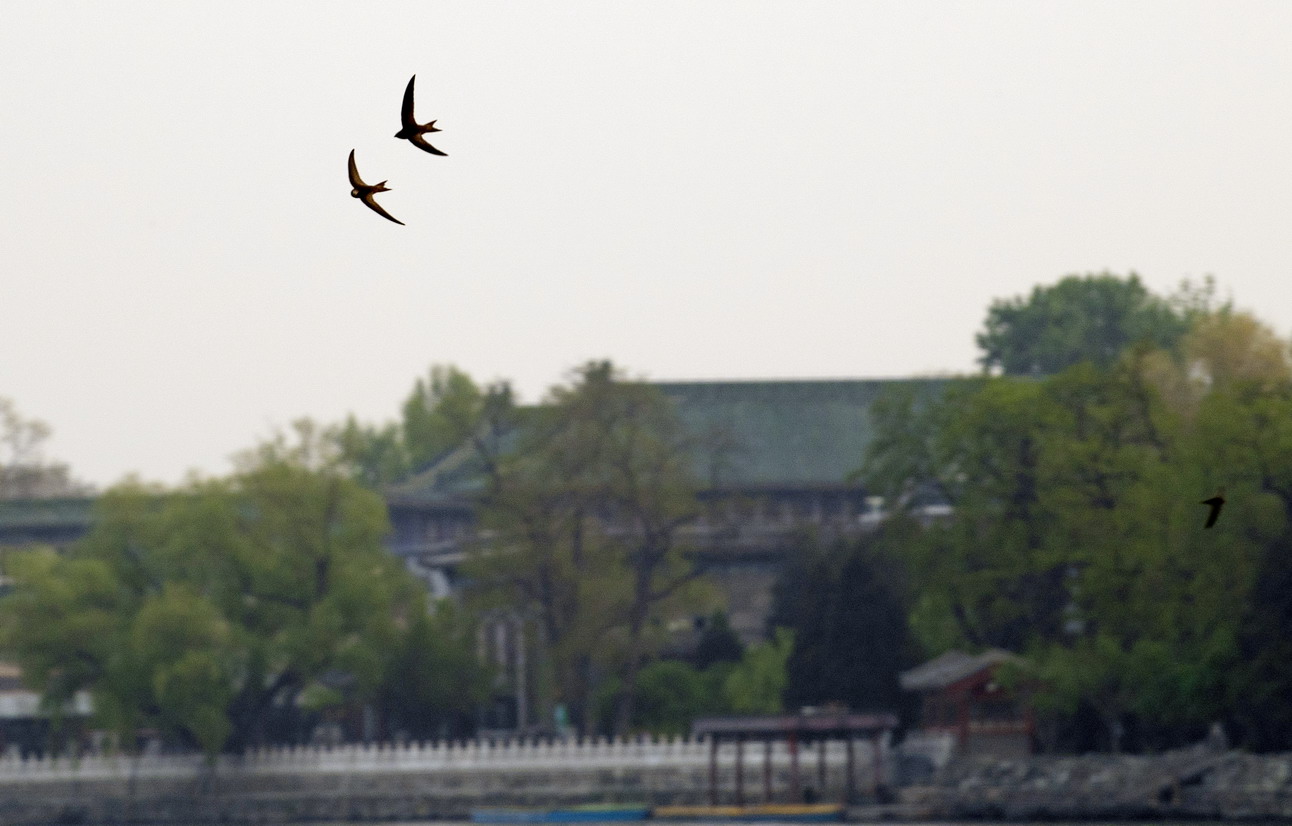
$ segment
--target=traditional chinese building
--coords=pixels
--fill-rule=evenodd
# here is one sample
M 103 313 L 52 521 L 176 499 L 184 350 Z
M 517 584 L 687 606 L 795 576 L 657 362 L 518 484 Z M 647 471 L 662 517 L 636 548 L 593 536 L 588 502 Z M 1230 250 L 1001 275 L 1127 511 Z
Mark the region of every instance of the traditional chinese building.
M 984 755 L 1002 757 L 1015 757 L 1034 753 L 1036 740 L 1036 720 L 1030 701 L 1030 681 L 1019 678 L 1019 670 L 1026 667 L 1024 660 L 1006 651 L 990 649 L 976 656 L 953 650 L 901 674 L 899 679 L 903 689 L 917 693 L 920 698 L 918 730 L 907 737 L 906 750 L 928 750 L 931 762 L 939 764 L 952 755 Z
M 693 465 L 702 512 L 681 534 L 702 573 L 721 592 L 730 626 L 747 644 L 764 638 L 775 581 L 808 532 L 821 539 L 854 535 L 874 528 L 883 517 L 883 502 L 856 476 L 876 431 L 870 408 L 895 386 L 907 389 L 918 399 L 934 399 L 946 390 L 946 379 L 886 380 L 669 382 L 655 384 L 675 405 L 679 418 L 698 443 Z M 446 454 L 411 479 L 386 491 L 395 535 L 390 546 L 441 593 L 451 593 L 459 580 L 459 567 L 474 532 L 474 503 L 481 482 L 470 444 Z M 489 712 L 491 726 L 523 729 L 541 717 L 530 707 L 525 688 L 534 682 L 525 618 L 499 615 L 482 636 L 481 649 L 495 665 L 510 701 L 499 695 L 497 713 Z M 909 503 L 928 520 L 950 513 L 946 503 L 932 497 Z M 680 626 L 697 627 L 704 617 L 680 622 Z
M 933 398 L 945 390 L 947 379 L 885 380 L 704 381 L 655 383 L 674 404 L 683 423 L 701 445 L 693 461 L 703 513 L 685 532 L 701 568 L 725 593 L 731 627 L 746 641 L 761 639 L 771 604 L 771 588 L 786 558 L 807 529 L 822 537 L 856 534 L 874 526 L 882 517 L 883 502 L 856 475 L 875 433 L 870 406 L 894 386 L 903 386 L 920 398 Z M 390 547 L 437 587 L 452 588 L 466 540 L 473 535 L 473 501 L 479 480 L 473 480 L 471 450 L 466 446 L 446 455 L 409 480 L 386 491 L 394 532 Z M 950 513 L 944 502 L 931 497 L 915 505 L 927 519 Z
M 94 498 L 88 496 L 22 499 L 0 499 L 0 548 L 46 545 L 62 549 L 83 536 L 89 529 Z

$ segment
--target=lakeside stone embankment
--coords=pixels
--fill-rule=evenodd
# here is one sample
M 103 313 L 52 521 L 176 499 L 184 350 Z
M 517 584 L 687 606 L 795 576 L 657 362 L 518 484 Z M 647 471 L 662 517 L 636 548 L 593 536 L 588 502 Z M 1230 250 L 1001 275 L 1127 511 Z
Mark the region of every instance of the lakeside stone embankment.
M 899 797 L 908 816 L 953 819 L 1026 820 L 1204 819 L 1211 820 L 1292 820 L 1292 754 L 1254 755 L 1236 751 L 1212 752 L 1199 748 L 1150 756 L 1090 755 L 1075 757 L 1037 756 L 1016 760 L 982 759 L 956 760 L 943 767 L 929 785 L 899 789 Z
M 277 749 L 209 763 L 197 756 L 91 757 L 78 760 L 0 760 L 0 822 L 9 826 L 53 826 L 57 824 L 192 826 L 199 823 L 268 824 L 315 822 L 465 819 L 473 807 L 628 802 L 655 805 L 708 803 L 711 752 L 705 740 L 642 740 L 622 741 Z M 853 807 L 852 819 L 1028 819 L 1102 820 L 1136 818 L 1246 820 L 1292 819 L 1292 754 L 1262 756 L 1194 749 L 1154 756 L 1033 757 L 1022 760 L 953 760 L 924 785 L 897 788 L 897 805 Z M 782 742 L 765 767 L 761 748 L 745 750 L 737 783 L 735 749 L 725 746 L 718 751 L 717 779 L 720 802 L 734 803 L 738 787 L 746 803 L 762 802 L 765 782 L 777 801 L 789 801 L 795 786 L 824 800 L 839 800 L 849 783 L 845 744 L 834 742 L 802 747 L 796 761 Z M 894 784 L 895 755 L 881 749 L 878 762 L 866 743 L 855 743 L 851 788 L 864 799 L 874 799 L 876 781 Z

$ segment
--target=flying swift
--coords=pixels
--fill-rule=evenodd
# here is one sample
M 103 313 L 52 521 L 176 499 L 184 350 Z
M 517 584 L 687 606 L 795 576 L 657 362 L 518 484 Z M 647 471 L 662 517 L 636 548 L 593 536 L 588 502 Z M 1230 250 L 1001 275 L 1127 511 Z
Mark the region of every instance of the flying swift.
M 410 79 L 404 94 L 401 112 L 402 129 L 393 136 L 400 139 L 406 139 L 415 146 L 429 153 L 441 156 L 448 156 L 445 152 L 439 150 L 426 141 L 424 134 L 443 131 L 434 126 L 437 121 L 433 120 L 425 124 L 418 124 L 414 115 L 414 94 L 415 74 Z
M 1216 495 L 1207 499 L 1201 501 L 1200 504 L 1208 505 L 1210 509 L 1205 523 L 1203 528 L 1209 528 L 1213 527 L 1217 520 L 1222 508 L 1226 501 L 1223 495 L 1223 488 Z
M 360 200 L 367 206 L 378 214 L 400 225 L 405 224 L 392 216 L 375 201 L 375 193 L 390 191 L 384 180 L 374 185 L 369 185 L 363 182 L 358 173 L 355 160 L 355 152 L 352 148 L 349 156 L 348 165 L 349 179 L 352 186 L 351 196 Z

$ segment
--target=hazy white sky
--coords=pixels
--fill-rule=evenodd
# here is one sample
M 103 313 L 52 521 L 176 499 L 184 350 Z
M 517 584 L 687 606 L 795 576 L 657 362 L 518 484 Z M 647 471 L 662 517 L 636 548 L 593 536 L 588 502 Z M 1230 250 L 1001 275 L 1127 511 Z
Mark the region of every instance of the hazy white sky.
M 297 417 L 387 419 L 431 362 L 453 362 L 479 379 L 510 378 L 530 400 L 580 362 L 605 356 L 651 379 L 874 377 L 973 369 L 976 333 L 990 301 L 1075 272 L 1137 270 L 1155 291 L 1206 274 L 1286 335 L 1292 328 L 1292 3 L 1216 2 L 635 2 L 463 3 L 107 2 L 5 2 L 0 30 L 0 145 L 9 186 L 0 208 L 0 394 L 55 428 L 48 452 L 86 480 L 107 485 L 129 472 L 172 483 L 189 468 L 223 474 L 229 456 Z M 394 139 L 403 87 L 416 72 L 418 119 L 438 118 L 440 159 Z M 365 179 L 390 181 L 381 201 L 406 227 L 384 221 L 349 197 L 344 158 L 353 147 Z

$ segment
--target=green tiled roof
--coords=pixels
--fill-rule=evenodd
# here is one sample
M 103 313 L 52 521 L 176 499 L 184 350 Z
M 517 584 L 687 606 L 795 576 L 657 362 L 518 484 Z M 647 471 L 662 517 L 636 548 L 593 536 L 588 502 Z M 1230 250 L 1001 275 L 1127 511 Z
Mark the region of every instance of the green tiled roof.
M 716 433 L 725 447 L 716 452 L 706 450 L 696 457 L 696 471 L 700 479 L 712 487 L 796 487 L 838 484 L 859 467 L 874 433 L 869 408 L 884 392 L 895 386 L 907 386 L 920 398 L 939 396 L 954 379 L 913 379 L 653 382 L 677 407 L 679 415 L 690 430 L 708 444 Z M 402 496 L 435 498 L 472 491 L 474 462 L 466 446 L 447 454 L 427 469 L 388 492 Z
M 90 524 L 94 499 L 90 497 L 65 497 L 32 499 L 0 500 L 0 529 L 24 529 L 32 527 L 84 527 Z
M 701 434 L 720 431 L 733 442 L 728 456 L 716 464 L 698 468 L 702 479 L 719 486 L 792 486 L 838 484 L 859 467 L 874 434 L 869 408 L 890 386 L 905 385 L 921 396 L 941 394 L 950 379 L 891 379 L 887 380 L 798 380 L 776 381 L 669 382 L 656 385 L 677 404 L 679 415 L 692 431 Z

